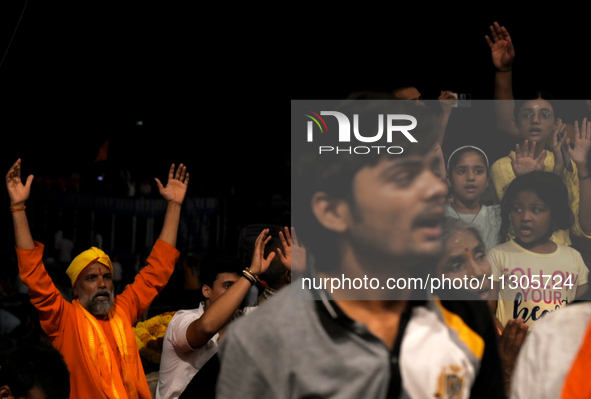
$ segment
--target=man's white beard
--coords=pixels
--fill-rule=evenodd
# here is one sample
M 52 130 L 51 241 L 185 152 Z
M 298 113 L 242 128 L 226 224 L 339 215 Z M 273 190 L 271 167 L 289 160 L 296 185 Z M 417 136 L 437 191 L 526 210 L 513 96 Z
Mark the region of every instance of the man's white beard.
M 105 289 L 97 291 L 93 294 L 92 298 L 82 291 L 79 296 L 79 299 L 82 306 L 92 314 L 95 316 L 100 317 L 107 315 L 113 305 L 114 301 L 114 293 Z M 99 301 L 95 298 L 102 295 L 108 295 L 108 299 L 104 301 Z

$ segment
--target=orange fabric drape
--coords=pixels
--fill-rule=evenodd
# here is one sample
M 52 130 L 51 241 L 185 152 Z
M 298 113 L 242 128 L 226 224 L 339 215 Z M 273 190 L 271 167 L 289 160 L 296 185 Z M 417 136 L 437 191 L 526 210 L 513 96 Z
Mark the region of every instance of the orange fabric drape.
M 580 349 L 576 357 L 571 366 L 571 368 L 565 379 L 565 382 L 563 386 L 562 397 L 564 399 L 582 399 L 591 398 L 591 379 L 589 376 L 589 372 L 591 369 L 591 321 L 588 326 Z

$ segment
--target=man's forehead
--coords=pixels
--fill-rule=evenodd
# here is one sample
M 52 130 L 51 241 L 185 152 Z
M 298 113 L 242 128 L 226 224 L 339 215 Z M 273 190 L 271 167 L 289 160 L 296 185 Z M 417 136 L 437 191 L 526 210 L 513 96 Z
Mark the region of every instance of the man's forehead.
M 432 150 L 429 153 L 421 155 L 422 154 L 415 154 L 399 157 L 400 156 L 392 157 L 385 157 L 379 160 L 374 167 L 381 169 L 388 169 L 407 166 L 413 166 L 422 164 L 429 165 L 437 160 L 436 154 Z
M 80 277 L 85 276 L 89 274 L 104 274 L 111 273 L 111 271 L 108 266 L 105 265 L 99 262 L 94 262 L 94 263 L 88 266 L 81 272 Z

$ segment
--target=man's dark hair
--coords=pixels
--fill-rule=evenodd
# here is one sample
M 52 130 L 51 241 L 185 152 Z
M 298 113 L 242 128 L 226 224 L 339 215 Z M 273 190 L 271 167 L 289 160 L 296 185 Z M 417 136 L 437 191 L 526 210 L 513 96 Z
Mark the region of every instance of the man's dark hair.
M 320 154 L 309 147 L 297 154 L 292 145 L 294 163 L 292 169 L 292 210 L 293 224 L 307 249 L 313 254 L 318 263 L 322 263 L 326 268 L 333 268 L 328 262 L 336 262 L 337 235 L 321 226 L 313 214 L 310 206 L 312 196 L 317 192 L 324 192 L 334 198 L 344 199 L 352 203 L 353 198 L 352 181 L 358 171 L 367 166 L 375 166 L 381 159 L 398 159 L 413 155 L 425 155 L 435 147 L 437 136 L 437 123 L 438 111 L 399 100 L 344 100 L 334 109 L 348 116 L 353 124 L 353 114 L 359 115 L 359 130 L 367 137 L 377 132 L 377 115 L 398 114 L 415 116 L 418 126 L 409 132 L 418 142 L 413 144 L 400 132 L 392 133 L 392 143 L 381 143 L 380 145 L 403 147 L 403 153 L 398 155 L 388 154 L 383 148 L 379 155 L 376 150 L 364 155 L 330 152 Z M 369 143 L 337 143 L 342 146 L 373 145 Z M 399 125 L 408 125 L 408 121 L 400 121 Z
M 501 201 L 501 226 L 500 233 L 501 241 L 505 242 L 509 239 L 508 234 L 511 223 L 511 211 L 513 202 L 518 193 L 524 191 L 529 191 L 535 193 L 550 208 L 552 225 L 549 235 L 556 231 L 569 229 L 575 220 L 570 205 L 568 190 L 561 178 L 557 175 L 551 172 L 541 171 L 534 171 L 517 177 L 509 184 Z
M 216 253 L 211 254 L 205 254 L 200 271 L 200 280 L 202 285 L 206 285 L 212 287 L 219 274 L 224 273 L 234 273 L 242 276 L 242 271 L 245 269 L 246 265 L 237 258 L 226 254 Z
M 38 388 L 48 399 L 67 399 L 70 394 L 70 375 L 66 364 L 60 352 L 51 346 L 42 344 L 24 346 L 13 349 L 5 354 L 1 360 L 0 377 L 0 387 L 7 385 L 15 397 L 26 397 L 32 388 Z

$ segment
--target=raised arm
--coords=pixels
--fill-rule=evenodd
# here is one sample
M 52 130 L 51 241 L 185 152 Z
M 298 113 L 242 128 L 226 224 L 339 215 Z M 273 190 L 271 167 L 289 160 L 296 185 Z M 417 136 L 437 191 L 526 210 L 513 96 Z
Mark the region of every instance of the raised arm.
M 457 103 L 457 99 L 451 91 L 441 91 L 441 92 L 438 98 L 441 108 L 441 112 L 439 118 L 439 130 L 437 143 L 438 143 L 440 147 L 443 143 L 445 132 L 447 127 L 454 103 Z
M 186 335 L 187 341 L 191 347 L 196 348 L 205 344 L 219 331 L 228 323 L 235 312 L 238 308 L 251 287 L 251 283 L 246 277 L 242 276 L 223 293 L 218 299 L 211 303 L 200 318 L 192 322 L 187 329 Z M 265 260 L 264 255 L 264 247 L 272 237 L 268 236 L 269 229 L 265 229 L 259 235 L 255 243 L 255 248 L 250 269 L 255 276 L 260 276 L 263 272 L 267 270 L 275 255 L 272 251 Z
M 25 204 L 29 197 L 31 186 L 33 179 L 33 175 L 29 175 L 24 185 L 21 179 L 21 159 L 18 159 L 11 167 L 6 176 L 6 184 L 10 200 L 10 209 L 12 213 L 15 238 L 15 243 L 18 248 L 27 249 L 34 249 L 35 245 L 30 230 L 25 210 Z
M 32 303 L 38 311 L 41 326 L 51 340 L 59 339 L 62 326 L 64 307 L 70 305 L 62 296 L 52 281 L 43 264 L 43 244 L 36 245 L 31 235 L 25 210 L 25 204 L 29 197 L 33 176 L 29 176 L 24 185 L 21 179 L 21 162 L 19 158 L 12 166 L 5 177 L 10 200 L 10 210 L 12 211 L 16 249 L 18 259 L 19 273 L 23 283 L 29 287 L 29 295 Z
M 591 235 L 591 176 L 589 173 L 587 161 L 588 155 L 591 148 L 591 122 L 584 118 L 580 130 L 578 121 L 575 121 L 575 138 L 574 149 L 568 146 L 570 158 L 575 162 L 578 170 L 579 190 L 579 213 L 578 218 L 581 229 L 586 235 Z M 570 145 L 570 139 L 566 140 Z
M 496 69 L 495 76 L 495 85 L 494 89 L 495 109 L 497 124 L 498 129 L 506 132 L 512 136 L 518 138 L 519 132 L 514 122 L 514 110 L 515 106 L 512 87 L 512 65 L 515 57 L 515 53 L 512 41 L 507 29 L 496 22 L 490 26 L 492 40 L 487 34 L 485 38 L 491 50 L 492 61 Z
M 289 227 L 284 227 L 284 232 L 279 232 L 280 239 L 283 249 L 277 247 L 277 253 L 282 264 L 286 268 L 293 274 L 297 274 L 298 276 L 304 273 L 306 269 L 306 250 L 304 246 L 299 243 L 294 226 L 291 229 L 291 233 Z
M 175 164 L 171 165 L 168 176 L 168 181 L 166 187 L 161 183 L 159 179 L 155 178 L 159 191 L 162 196 L 168 203 L 163 225 L 159 238 L 176 248 L 176 243 L 182 203 L 185 197 L 186 192 L 189 180 L 189 174 L 186 170 L 186 166 L 181 163 L 175 173 Z

